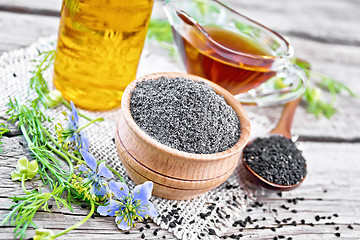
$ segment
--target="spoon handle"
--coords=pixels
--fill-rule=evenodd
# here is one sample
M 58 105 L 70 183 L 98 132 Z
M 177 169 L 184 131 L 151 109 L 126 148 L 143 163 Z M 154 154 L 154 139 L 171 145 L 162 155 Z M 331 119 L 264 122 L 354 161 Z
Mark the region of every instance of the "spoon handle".
M 279 121 L 277 125 L 274 129 L 270 131 L 270 133 L 277 134 L 279 134 L 289 139 L 291 138 L 291 128 L 293 120 L 294 115 L 297 107 L 299 104 L 301 100 L 301 98 L 296 99 L 296 100 L 289 102 L 286 104 L 282 113 Z

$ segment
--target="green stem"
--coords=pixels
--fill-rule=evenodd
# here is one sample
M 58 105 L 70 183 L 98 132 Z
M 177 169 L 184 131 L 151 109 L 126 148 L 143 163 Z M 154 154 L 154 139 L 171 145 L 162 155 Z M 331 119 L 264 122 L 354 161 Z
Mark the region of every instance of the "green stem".
M 64 99 L 63 98 L 62 102 L 64 105 L 65 106 L 69 109 L 71 110 L 71 106 L 69 102 L 68 102 Z M 89 121 L 93 121 L 94 120 L 86 116 L 79 112 L 78 113 L 79 115 L 85 119 Z
M 80 131 L 93 123 L 97 122 L 101 122 L 105 120 L 102 118 L 98 118 L 96 119 L 95 119 L 91 121 L 77 130 L 76 132 L 80 132 Z
M 57 147 L 64 153 L 69 157 L 78 162 L 83 162 L 83 160 L 68 152 L 68 151 L 58 144 L 58 143 L 52 136 L 48 130 L 44 128 L 45 127 L 41 124 L 39 124 L 41 128 L 41 129 L 48 137 L 56 146 Z
M 30 194 L 31 192 L 27 190 L 26 191 L 25 182 L 25 175 L 23 172 L 22 176 L 21 183 L 23 191 L 27 194 Z
M 89 213 L 84 219 L 70 227 L 59 233 L 53 236 L 52 235 L 52 239 L 54 239 L 78 227 L 87 221 L 93 214 L 95 209 L 95 205 L 93 200 L 90 200 L 91 205 L 91 209 Z
M 122 182 L 126 184 L 125 180 L 123 178 L 116 170 L 111 167 L 107 165 L 105 166 L 116 175 Z
M 114 169 L 106 164 L 105 160 L 101 161 L 97 161 L 97 165 L 99 165 L 103 162 L 105 162 L 105 166 L 117 176 L 122 182 L 126 184 L 126 183 L 121 175 Z
M 74 171 L 73 165 L 68 156 L 62 152 L 57 149 L 47 142 L 46 145 L 53 151 L 58 155 L 60 156 L 66 160 L 69 166 L 69 176 L 73 176 L 72 175 Z

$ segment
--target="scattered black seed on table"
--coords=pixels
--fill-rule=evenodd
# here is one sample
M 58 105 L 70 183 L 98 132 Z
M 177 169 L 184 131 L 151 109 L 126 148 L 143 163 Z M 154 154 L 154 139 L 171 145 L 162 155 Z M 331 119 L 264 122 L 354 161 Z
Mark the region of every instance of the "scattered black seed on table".
M 171 228 L 175 228 L 176 227 L 176 223 L 173 221 L 174 222 L 170 222 L 169 227 Z
M 297 213 L 297 210 L 294 209 L 290 211 L 293 213 Z
M 306 174 L 306 164 L 301 152 L 297 148 L 294 142 L 282 136 L 273 136 L 266 138 L 257 138 L 254 142 L 244 148 L 243 156 L 248 166 L 255 172 L 265 179 L 273 183 L 283 185 L 291 185 L 299 183 L 303 179 Z
M 84 204 L 81 204 L 81 208 L 86 208 L 86 204 L 82 203 Z
M 178 150 L 193 153 L 208 154 L 225 151 L 235 145 L 238 141 L 240 137 L 240 125 L 239 120 L 235 112 L 226 102 L 222 96 L 216 94 L 214 90 L 207 84 L 193 81 L 188 79 L 180 78 L 169 78 L 161 77 L 161 79 L 139 82 L 131 93 L 130 106 L 131 115 L 140 128 L 153 138 L 161 143 Z
M 332 215 L 335 217 L 339 217 L 339 215 L 335 213 L 335 214 Z
M 146 234 L 142 233 L 141 238 L 144 239 L 145 239 L 145 235 Z
M 13 72 L 13 77 L 17 77 L 18 76 L 14 73 Z
M 150 225 L 148 223 L 147 225 L 146 223 L 145 228 L 150 229 Z
M 142 232 L 144 229 L 144 227 L 140 227 L 139 231 Z
M 352 225 L 348 225 L 348 228 L 352 230 L 353 229 Z
M 319 221 L 320 220 L 320 216 L 318 215 L 316 215 L 315 218 L 316 221 Z
M 53 205 L 51 204 L 49 204 L 48 207 L 50 209 L 52 209 Z
M 208 229 L 209 235 L 215 235 L 216 234 L 214 230 L 215 229 L 210 228 Z
M 278 238 L 280 239 L 284 239 L 286 237 L 283 235 L 279 235 Z
M 338 232 L 336 233 L 335 234 L 336 237 L 340 237 L 342 235 Z
M 130 234 L 130 231 L 125 231 L 124 234 Z
M 337 231 L 341 228 L 338 226 L 334 228 L 336 229 L 334 230 L 338 230 Z
M 275 232 L 277 230 L 273 227 L 269 228 L 271 229 L 271 231 Z

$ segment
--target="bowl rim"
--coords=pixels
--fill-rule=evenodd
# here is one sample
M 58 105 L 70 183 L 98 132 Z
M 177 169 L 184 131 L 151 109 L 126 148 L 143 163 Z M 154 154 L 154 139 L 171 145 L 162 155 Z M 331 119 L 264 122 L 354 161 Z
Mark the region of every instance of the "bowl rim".
M 229 92 L 215 83 L 201 77 L 186 73 L 170 72 L 160 72 L 145 75 L 136 79 L 127 86 L 122 96 L 121 105 L 121 110 L 123 113 L 125 121 L 136 136 L 148 145 L 176 158 L 182 158 L 183 160 L 200 161 L 213 161 L 231 157 L 241 151 L 247 143 L 250 137 L 250 121 L 246 111 L 238 100 Z M 194 81 L 201 81 L 210 85 L 218 95 L 223 96 L 228 105 L 232 107 L 236 113 L 240 121 L 241 133 L 239 140 L 234 146 L 222 152 L 207 154 L 200 154 L 185 152 L 172 148 L 161 143 L 151 137 L 137 125 L 132 116 L 130 110 L 130 105 L 131 91 L 135 88 L 137 83 L 143 81 L 159 79 L 161 77 L 167 77 L 172 78 L 181 77 L 193 80 Z

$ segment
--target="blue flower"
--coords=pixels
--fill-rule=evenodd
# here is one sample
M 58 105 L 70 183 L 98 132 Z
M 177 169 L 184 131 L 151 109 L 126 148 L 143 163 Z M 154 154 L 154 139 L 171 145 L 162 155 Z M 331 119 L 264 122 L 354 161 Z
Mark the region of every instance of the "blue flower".
M 79 129 L 79 118 L 78 113 L 73 102 L 71 101 L 70 100 L 71 106 L 71 110 L 72 110 L 70 114 L 68 114 L 68 119 L 67 117 L 68 124 L 67 128 L 64 129 L 60 123 L 59 123 L 55 126 L 57 134 L 58 134 L 58 140 L 61 145 L 66 149 L 68 149 L 70 145 L 74 145 L 75 146 L 75 150 L 79 150 L 81 149 L 88 152 L 89 144 L 87 139 L 84 135 Z
M 126 184 L 112 181 L 109 184 L 111 190 L 114 194 L 117 199 L 110 199 L 106 205 L 98 207 L 97 211 L 100 215 L 105 216 L 116 216 L 115 221 L 119 229 L 123 230 L 127 230 L 136 225 L 133 221 L 137 220 L 141 221 L 145 218 L 150 217 L 156 217 L 158 214 L 153 204 L 148 200 L 150 199 L 153 187 L 153 183 L 148 181 L 143 184 L 136 186 L 130 195 L 129 190 Z
M 79 166 L 79 170 L 84 174 L 85 178 L 82 183 L 87 186 L 91 184 L 90 194 L 95 197 L 99 197 L 103 198 L 110 195 L 110 191 L 108 182 L 105 179 L 113 178 L 113 174 L 110 171 L 105 165 L 105 162 L 103 162 L 98 166 L 95 158 L 91 154 L 83 150 L 79 150 L 84 159 L 87 166 L 81 165 Z

